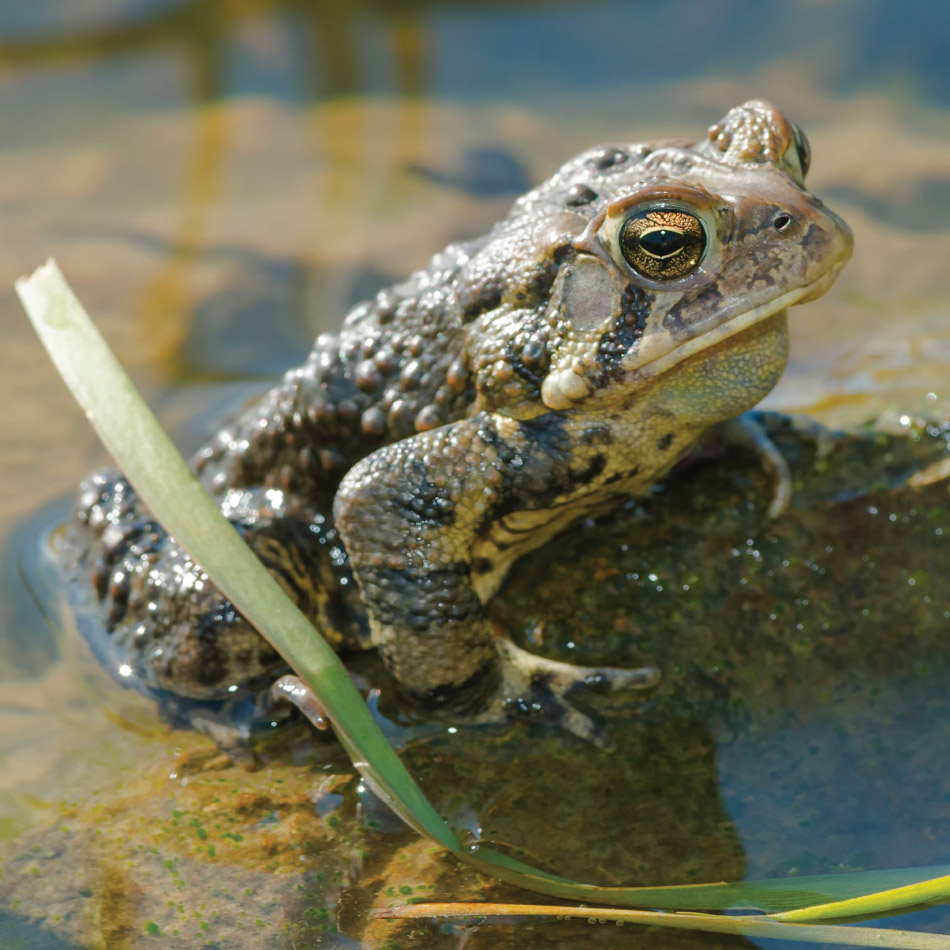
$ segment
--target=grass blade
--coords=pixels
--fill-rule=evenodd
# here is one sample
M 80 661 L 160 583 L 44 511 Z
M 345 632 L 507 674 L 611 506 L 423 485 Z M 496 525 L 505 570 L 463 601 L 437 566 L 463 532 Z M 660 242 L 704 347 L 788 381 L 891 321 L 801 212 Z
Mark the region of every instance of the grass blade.
M 913 884 L 808 907 L 776 914 L 776 919 L 795 922 L 848 917 L 865 917 L 890 911 L 894 908 L 945 902 L 950 898 L 950 875 L 934 878 Z
M 815 905 L 830 907 L 849 902 L 843 913 L 826 913 L 822 918 L 849 917 L 894 910 L 950 896 L 949 867 L 945 866 L 893 869 L 724 883 L 647 887 L 608 887 L 579 883 L 541 871 L 491 849 L 476 847 L 469 852 L 468 861 L 485 872 L 514 885 L 559 898 L 627 907 L 690 911 L 753 909 L 773 913 L 812 910 Z M 856 911 L 851 900 L 881 898 L 882 894 L 891 895 L 891 903 L 881 903 L 866 911 Z
M 893 948 L 897 950 L 950 950 L 950 935 L 866 927 L 792 924 L 779 921 L 767 916 L 752 917 L 720 916 L 691 913 L 668 913 L 657 911 L 613 909 L 566 906 L 472 903 L 421 903 L 410 905 L 402 905 L 376 910 L 374 916 L 385 919 L 431 917 L 446 918 L 483 917 L 566 917 L 586 919 L 592 923 L 608 921 L 763 938 L 864 947 Z

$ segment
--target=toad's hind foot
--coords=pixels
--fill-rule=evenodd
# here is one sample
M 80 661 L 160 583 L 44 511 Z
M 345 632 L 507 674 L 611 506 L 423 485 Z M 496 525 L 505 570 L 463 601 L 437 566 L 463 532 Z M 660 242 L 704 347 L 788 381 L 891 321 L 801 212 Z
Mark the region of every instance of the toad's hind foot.
M 518 647 L 508 639 L 500 638 L 495 641 L 501 661 L 501 682 L 495 697 L 474 721 L 479 722 L 519 719 L 556 724 L 582 738 L 603 747 L 610 744 L 602 729 L 590 718 L 567 701 L 567 695 L 576 689 L 591 689 L 599 692 L 651 688 L 659 682 L 660 674 L 656 667 L 622 668 L 581 666 L 542 657 Z

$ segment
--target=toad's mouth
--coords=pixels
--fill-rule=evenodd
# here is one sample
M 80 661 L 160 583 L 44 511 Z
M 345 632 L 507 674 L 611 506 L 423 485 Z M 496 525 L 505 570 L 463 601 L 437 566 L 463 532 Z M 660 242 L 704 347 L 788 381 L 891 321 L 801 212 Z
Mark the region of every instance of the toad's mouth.
M 829 289 L 847 261 L 838 261 L 813 282 L 789 291 L 759 305 L 736 315 L 719 325 L 688 340 L 647 362 L 630 370 L 624 382 L 636 384 L 645 383 L 662 375 L 675 365 L 736 335 L 794 305 L 808 302 L 818 298 Z

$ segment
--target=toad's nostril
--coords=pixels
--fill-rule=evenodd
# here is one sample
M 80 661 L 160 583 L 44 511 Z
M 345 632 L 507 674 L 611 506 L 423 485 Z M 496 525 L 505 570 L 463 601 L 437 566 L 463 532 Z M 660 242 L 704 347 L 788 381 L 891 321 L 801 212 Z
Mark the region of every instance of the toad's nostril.
M 780 211 L 773 219 L 773 227 L 779 231 L 783 231 L 787 229 L 793 220 L 790 215 Z

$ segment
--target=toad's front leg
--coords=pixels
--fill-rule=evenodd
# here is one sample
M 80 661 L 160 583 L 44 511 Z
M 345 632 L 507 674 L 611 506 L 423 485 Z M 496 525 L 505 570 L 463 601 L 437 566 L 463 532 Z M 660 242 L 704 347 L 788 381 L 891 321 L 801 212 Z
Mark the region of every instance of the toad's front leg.
M 565 702 L 564 694 L 582 682 L 609 688 L 652 685 L 658 677 L 653 669 L 622 670 L 578 667 L 537 657 L 494 635 L 483 606 L 499 584 L 509 564 L 587 513 L 582 500 L 602 469 L 587 447 L 575 445 L 560 413 L 524 421 L 483 413 L 388 446 L 367 457 L 346 476 L 335 499 L 334 514 L 367 608 L 373 640 L 398 683 L 423 704 L 469 720 L 488 721 L 514 715 L 557 721 L 580 735 L 595 736 L 591 721 Z

